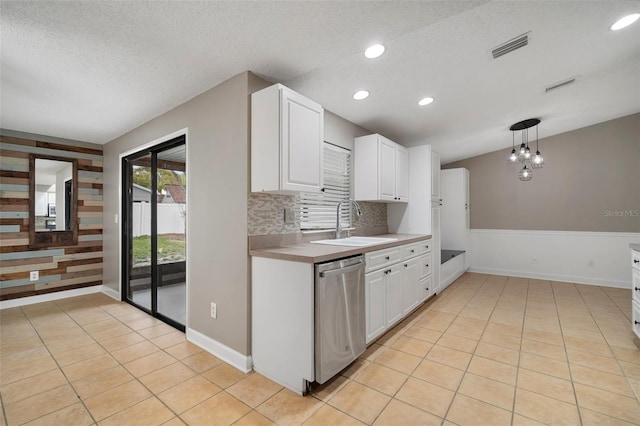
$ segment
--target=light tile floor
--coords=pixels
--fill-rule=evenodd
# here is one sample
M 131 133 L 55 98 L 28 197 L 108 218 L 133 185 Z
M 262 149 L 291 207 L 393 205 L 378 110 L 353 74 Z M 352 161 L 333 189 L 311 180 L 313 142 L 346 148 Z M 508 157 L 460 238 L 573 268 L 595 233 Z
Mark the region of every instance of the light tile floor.
M 189 343 L 182 334 L 124 303 L 118 303 L 101 293 L 0 311 L 0 393 L 2 405 L 1 425 L 182 425 L 234 424 L 239 425 L 359 425 L 431 425 L 640 424 L 640 353 L 633 343 L 630 328 L 630 290 L 475 274 L 466 274 L 436 298 L 425 305 L 369 347 L 362 357 L 330 382 L 315 390 L 311 396 L 300 397 L 258 374 L 244 374 Z

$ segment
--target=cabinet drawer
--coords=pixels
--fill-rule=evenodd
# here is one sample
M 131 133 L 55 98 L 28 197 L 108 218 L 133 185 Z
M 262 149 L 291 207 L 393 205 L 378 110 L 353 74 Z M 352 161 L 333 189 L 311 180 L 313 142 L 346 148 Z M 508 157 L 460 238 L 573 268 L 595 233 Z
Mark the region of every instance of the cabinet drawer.
M 633 250 L 631 251 L 632 255 L 631 265 L 633 269 L 640 271 L 640 252 Z
M 373 271 L 398 262 L 401 260 L 401 251 L 399 247 L 394 247 L 396 248 L 392 248 L 365 253 L 365 261 L 366 263 L 365 272 Z
M 633 298 L 632 296 L 633 301 L 635 301 L 640 304 L 640 270 L 632 269 L 632 290 Z
M 432 268 L 432 256 L 429 252 L 429 254 L 420 256 L 418 260 L 419 262 L 419 268 L 420 273 L 419 274 L 419 278 L 421 279 L 431 274 Z
M 635 302 L 632 302 L 632 327 L 633 331 L 638 338 L 640 338 L 640 305 L 637 301 L 633 301 Z
M 400 247 L 402 251 L 401 255 L 403 260 L 409 259 L 413 257 L 418 256 L 420 253 L 420 244 L 416 243 L 411 243 L 413 244 L 408 244 Z
M 418 253 L 420 254 L 431 253 L 432 247 L 432 241 L 430 240 L 425 240 L 415 244 L 418 246 Z

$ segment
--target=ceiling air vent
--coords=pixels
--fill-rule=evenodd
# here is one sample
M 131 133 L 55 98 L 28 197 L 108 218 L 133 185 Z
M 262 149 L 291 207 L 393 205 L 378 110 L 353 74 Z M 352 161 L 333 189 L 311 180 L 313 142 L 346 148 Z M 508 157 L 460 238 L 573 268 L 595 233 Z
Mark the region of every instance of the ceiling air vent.
M 577 77 L 572 77 L 570 78 L 562 81 L 551 85 L 545 88 L 545 93 L 564 87 L 571 84 L 575 83 Z
M 495 59 L 527 45 L 528 45 L 528 33 L 526 33 L 521 35 L 498 46 L 492 50 L 492 55 L 494 59 Z

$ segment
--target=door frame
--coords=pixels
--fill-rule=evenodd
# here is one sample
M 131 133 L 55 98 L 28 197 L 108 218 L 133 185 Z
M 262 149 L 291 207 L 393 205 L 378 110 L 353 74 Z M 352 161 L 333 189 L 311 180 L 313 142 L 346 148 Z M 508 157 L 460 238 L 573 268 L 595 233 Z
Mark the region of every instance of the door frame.
M 178 323 L 171 319 L 161 315 L 159 316 L 141 307 L 130 302 L 127 298 L 124 291 L 124 281 L 126 264 L 124 260 L 126 253 L 124 246 L 125 242 L 126 224 L 124 220 L 124 209 L 129 207 L 125 205 L 124 178 L 124 170 L 123 166 L 125 158 L 134 154 L 143 152 L 155 147 L 161 146 L 178 138 L 183 136 L 186 153 L 186 162 L 188 166 L 190 160 L 189 145 L 189 128 L 187 127 L 169 134 L 126 151 L 119 154 L 118 161 L 118 209 L 113 220 L 118 224 L 118 293 L 110 293 L 111 296 L 118 300 L 128 303 L 182 331 L 186 331 L 189 327 L 190 319 L 190 303 L 189 299 L 190 291 L 190 283 L 189 240 L 190 242 L 189 209 L 190 189 L 191 185 L 187 184 L 186 193 L 187 202 L 186 209 L 187 214 L 186 233 L 186 246 L 185 250 L 186 254 L 185 276 L 186 298 L 186 320 L 184 325 Z M 190 167 L 186 167 L 186 180 L 190 183 Z

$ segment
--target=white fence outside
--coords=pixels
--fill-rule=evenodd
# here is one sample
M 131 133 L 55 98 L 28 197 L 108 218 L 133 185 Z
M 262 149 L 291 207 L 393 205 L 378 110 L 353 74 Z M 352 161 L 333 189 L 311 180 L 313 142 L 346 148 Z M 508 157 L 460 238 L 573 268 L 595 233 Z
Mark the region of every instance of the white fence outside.
M 186 234 L 186 218 L 185 216 L 186 208 L 185 204 L 158 204 L 158 234 Z M 132 213 L 133 237 L 144 235 L 151 235 L 151 203 L 137 202 L 133 204 Z

